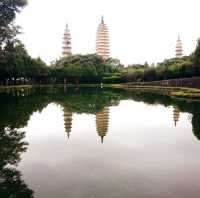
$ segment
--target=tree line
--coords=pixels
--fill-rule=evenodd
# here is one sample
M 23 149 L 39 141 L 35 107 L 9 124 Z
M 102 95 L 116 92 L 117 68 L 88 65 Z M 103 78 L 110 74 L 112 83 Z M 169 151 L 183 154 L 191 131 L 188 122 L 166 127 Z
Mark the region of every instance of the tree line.
M 143 65 L 131 65 L 125 68 L 123 68 L 122 73 L 122 79 L 120 80 L 127 82 L 143 82 L 163 80 L 182 78 L 186 78 L 191 77 L 200 76 L 200 40 L 198 40 L 197 46 L 195 50 L 192 54 L 188 56 L 184 56 L 181 58 L 175 58 L 167 59 L 160 63 L 149 65 L 150 64 L 146 63 Z

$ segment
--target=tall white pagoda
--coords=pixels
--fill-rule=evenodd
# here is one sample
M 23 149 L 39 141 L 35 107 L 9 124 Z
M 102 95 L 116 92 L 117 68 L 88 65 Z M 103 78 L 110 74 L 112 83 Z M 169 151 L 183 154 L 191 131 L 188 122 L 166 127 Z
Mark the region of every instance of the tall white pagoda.
M 176 58 L 181 58 L 183 55 L 182 42 L 180 38 L 180 36 L 178 36 L 178 39 L 176 43 L 176 52 L 175 50 L 176 54 Z
M 100 56 L 101 56 L 106 59 L 107 57 L 108 59 L 110 54 L 109 45 L 109 33 L 108 28 L 104 21 L 104 17 L 102 17 L 101 22 L 98 27 L 97 31 L 96 46 L 96 54 Z
M 68 23 L 66 26 L 66 28 L 64 32 L 63 42 L 63 46 L 62 50 L 63 48 L 62 55 L 64 57 L 66 57 L 71 55 L 72 54 L 71 49 L 71 36 L 70 31 L 68 27 Z

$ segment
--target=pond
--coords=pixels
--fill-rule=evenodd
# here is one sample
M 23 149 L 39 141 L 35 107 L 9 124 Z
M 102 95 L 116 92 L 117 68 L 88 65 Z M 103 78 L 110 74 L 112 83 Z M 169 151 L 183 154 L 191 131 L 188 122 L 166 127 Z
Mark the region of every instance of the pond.
M 0 197 L 39 198 L 131 198 L 189 198 L 199 198 L 200 189 L 200 103 L 196 101 L 189 101 L 151 93 L 133 92 L 118 89 L 98 88 L 83 88 L 49 87 L 45 88 L 24 89 L 0 93 Z

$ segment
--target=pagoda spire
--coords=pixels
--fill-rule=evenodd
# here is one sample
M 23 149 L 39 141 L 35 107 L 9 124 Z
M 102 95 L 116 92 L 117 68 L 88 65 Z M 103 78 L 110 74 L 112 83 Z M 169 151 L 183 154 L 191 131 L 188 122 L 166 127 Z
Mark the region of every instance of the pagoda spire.
M 104 16 L 102 16 L 101 19 L 101 23 L 104 24 Z
M 101 136 L 101 142 L 103 145 L 104 140 L 104 136 Z

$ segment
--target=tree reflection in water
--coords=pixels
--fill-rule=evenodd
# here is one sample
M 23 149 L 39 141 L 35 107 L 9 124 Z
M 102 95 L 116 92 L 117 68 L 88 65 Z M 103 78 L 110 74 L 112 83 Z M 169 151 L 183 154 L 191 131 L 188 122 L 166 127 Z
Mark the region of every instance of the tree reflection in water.
M 24 137 L 25 137 L 25 133 L 18 130 L 9 128 L 8 127 L 4 129 L 1 129 L 0 136 L 0 197 L 3 198 L 32 198 L 33 196 L 33 191 L 30 189 L 28 187 L 22 179 L 21 177 L 21 173 L 15 168 L 19 162 L 21 158 L 21 154 L 27 150 L 27 143 L 23 141 Z
M 196 137 L 197 137 L 199 141 L 200 139 L 200 109 L 194 109 L 192 119 L 193 132 Z

